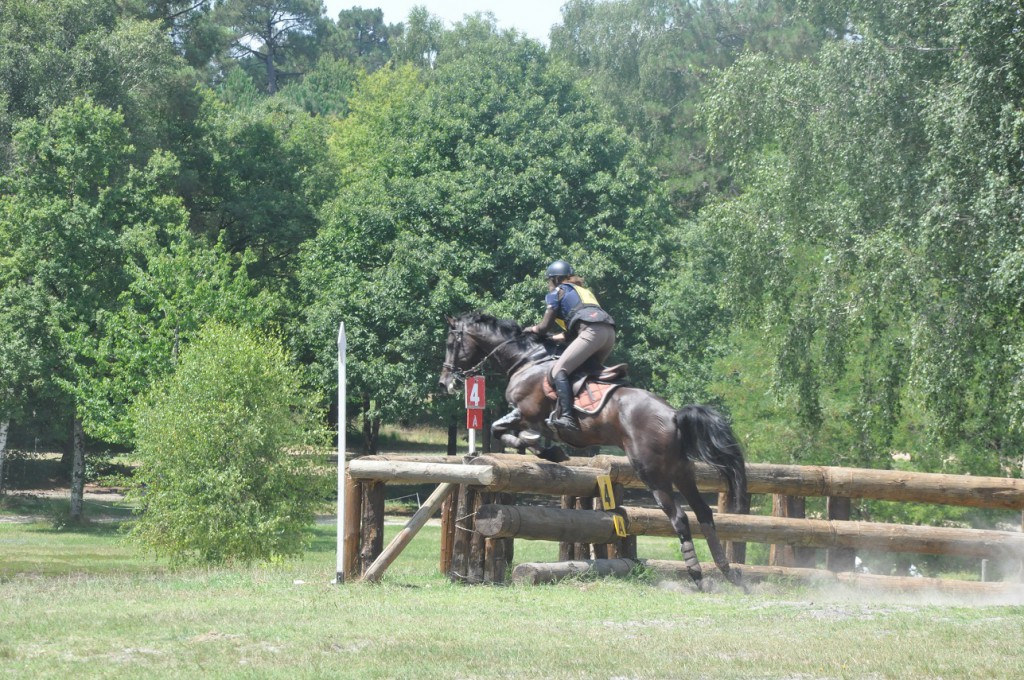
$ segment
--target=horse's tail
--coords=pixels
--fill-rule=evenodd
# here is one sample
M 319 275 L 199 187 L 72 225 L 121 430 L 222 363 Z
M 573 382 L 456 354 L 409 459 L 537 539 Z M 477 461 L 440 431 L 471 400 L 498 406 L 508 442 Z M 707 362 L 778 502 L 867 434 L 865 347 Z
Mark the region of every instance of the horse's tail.
M 741 447 L 726 419 L 715 410 L 702 405 L 688 405 L 678 410 L 673 417 L 684 452 L 689 458 L 707 463 L 724 476 L 728 483 L 728 501 L 730 512 L 749 513 L 749 500 L 745 464 Z

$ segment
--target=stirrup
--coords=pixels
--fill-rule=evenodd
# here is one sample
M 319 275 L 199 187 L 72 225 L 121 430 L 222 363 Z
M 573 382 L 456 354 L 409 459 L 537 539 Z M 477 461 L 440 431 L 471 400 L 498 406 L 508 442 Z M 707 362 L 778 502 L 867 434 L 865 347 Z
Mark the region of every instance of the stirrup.
M 581 430 L 580 426 L 577 420 L 568 416 L 559 415 L 551 418 L 547 423 L 557 430 L 564 430 L 572 432 L 580 432 Z

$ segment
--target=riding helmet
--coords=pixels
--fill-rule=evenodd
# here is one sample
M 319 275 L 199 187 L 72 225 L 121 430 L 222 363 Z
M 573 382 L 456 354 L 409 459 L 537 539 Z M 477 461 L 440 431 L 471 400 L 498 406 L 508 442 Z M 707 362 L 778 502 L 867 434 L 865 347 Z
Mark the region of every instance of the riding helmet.
M 574 274 L 574 271 L 571 265 L 567 262 L 563 260 L 556 260 L 547 267 L 546 274 L 547 278 L 556 278 L 566 277 Z

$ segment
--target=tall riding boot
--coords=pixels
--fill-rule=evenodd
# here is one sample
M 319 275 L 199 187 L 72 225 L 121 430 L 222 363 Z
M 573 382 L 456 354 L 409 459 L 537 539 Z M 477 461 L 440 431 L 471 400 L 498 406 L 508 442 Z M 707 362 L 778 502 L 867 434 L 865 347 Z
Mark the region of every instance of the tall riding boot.
M 557 414 L 550 423 L 556 428 L 579 433 L 580 427 L 573 405 L 572 387 L 567 372 L 563 370 L 554 376 L 554 385 L 557 398 Z

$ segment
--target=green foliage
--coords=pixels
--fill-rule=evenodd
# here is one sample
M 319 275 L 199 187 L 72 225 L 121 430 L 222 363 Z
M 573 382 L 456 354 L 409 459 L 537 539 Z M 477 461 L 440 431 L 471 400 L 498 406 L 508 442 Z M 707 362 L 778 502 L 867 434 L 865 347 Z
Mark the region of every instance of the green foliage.
M 982 11 L 971 2 L 953 3 L 805 3 L 812 11 L 840 9 L 847 32 L 827 42 L 816 59 L 794 65 L 770 56 L 747 55 L 726 71 L 704 103 L 703 115 L 715 149 L 730 160 L 736 193 L 702 212 L 700 227 L 728 253 L 720 296 L 749 328 L 759 328 L 774 354 L 777 387 L 794 396 L 801 425 L 813 432 L 826 424 L 828 401 L 838 388 L 847 390 L 845 406 L 839 409 L 854 428 L 861 465 L 888 466 L 890 450 L 912 432 L 912 448 L 929 451 L 918 463 L 922 469 L 969 469 L 1003 475 L 1019 469 L 1020 434 L 1010 430 L 1020 408 L 1018 351 L 1023 335 L 1011 273 L 1022 236 L 1020 163 L 1020 139 L 1013 130 L 1024 85 L 1024 61 L 1019 8 L 1013 3 L 995 3 Z
M 65 387 L 73 391 L 72 374 L 90 340 L 96 314 L 110 305 L 124 285 L 122 237 L 131 226 L 150 219 L 159 221 L 159 188 L 151 183 L 152 176 L 130 165 L 133 150 L 121 115 L 87 100 L 78 100 L 68 106 L 58 108 L 45 120 L 28 119 L 19 124 L 14 145 L 16 174 L 12 175 L 0 195 L 0 235 L 4 235 L 3 259 L 6 269 L 0 282 L 20 292 L 26 305 L 33 305 L 47 316 L 45 326 L 57 343 L 47 343 L 35 332 L 39 347 L 50 346 L 53 353 L 42 360 L 57 378 L 72 381 Z
M 172 372 L 180 350 L 192 340 L 204 324 L 213 321 L 254 329 L 269 327 L 273 312 L 281 305 L 270 293 L 258 290 L 246 272 L 247 260 L 226 252 L 221 243 L 211 244 L 185 230 L 182 222 L 139 229 L 132 234 L 128 256 L 129 283 L 113 308 L 98 315 L 98 341 L 90 353 L 93 364 L 78 386 L 88 415 L 83 422 L 93 436 L 109 442 L 130 443 L 132 434 L 128 406 L 158 379 Z
M 286 85 L 278 92 L 281 98 L 294 104 L 310 114 L 321 116 L 327 115 L 344 116 L 348 111 L 348 101 L 359 79 L 363 72 L 346 60 L 337 60 L 324 56 L 318 62 L 315 69 L 304 77 L 301 82 Z
M 551 51 L 556 58 L 567 60 L 589 77 L 613 110 L 617 120 L 647 145 L 679 210 L 692 215 L 703 203 L 707 194 L 727 184 L 729 174 L 718 159 L 708 156 L 706 129 L 694 123 L 697 110 L 715 74 L 745 53 L 769 53 L 779 59 L 796 60 L 813 53 L 819 42 L 807 23 L 792 15 L 787 2 L 771 0 L 705 0 L 701 2 L 680 2 L 672 0 L 572 0 L 563 7 L 563 23 L 552 30 Z
M 321 443 L 317 414 L 279 343 L 226 325 L 209 324 L 182 354 L 175 372 L 157 384 L 134 412 L 137 448 L 141 463 L 130 497 L 140 504 L 141 512 L 130 533 L 140 545 L 177 562 L 214 563 L 228 561 L 246 563 L 299 554 L 307 542 L 315 508 L 328 489 L 316 472 L 309 447 Z
M 158 24 L 122 12 L 113 0 L 58 0 L 42 3 L 25 0 L 5 0 L 0 15 L 0 103 L 0 148 L 8 146 L 14 122 L 38 116 L 45 118 L 58 107 L 70 105 L 76 98 L 86 96 L 98 104 L 120 112 L 133 137 L 138 153 L 169 144 L 175 135 L 176 123 L 188 111 L 194 79 Z M 0 150 L 0 170 L 5 168 L 7 159 Z
M 232 253 L 249 251 L 255 256 L 250 273 L 268 285 L 287 285 L 299 245 L 314 234 L 318 225 L 314 210 L 323 200 L 329 178 L 325 155 L 326 120 L 312 119 L 298 108 L 283 101 L 259 99 L 246 76 L 236 70 L 219 92 L 221 98 L 205 90 L 195 123 L 195 137 L 182 160 L 181 187 L 189 213 L 191 230 L 204 234 L 212 241 L 221 240 Z

